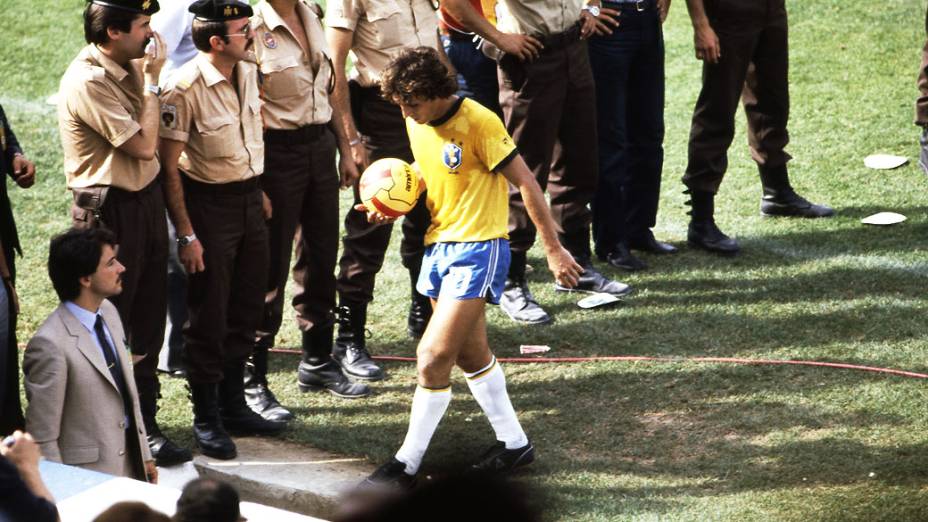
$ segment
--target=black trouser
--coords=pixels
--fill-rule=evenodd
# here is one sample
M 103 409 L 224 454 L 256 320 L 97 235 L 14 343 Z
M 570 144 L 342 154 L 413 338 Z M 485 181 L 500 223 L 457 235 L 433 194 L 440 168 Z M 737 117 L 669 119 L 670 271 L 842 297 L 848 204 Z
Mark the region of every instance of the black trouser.
M 256 177 L 246 181 L 215 185 L 199 183 L 183 175 L 186 206 L 194 230 L 204 250 L 205 271 L 190 274 L 188 278 L 188 301 L 189 321 L 184 331 L 186 364 L 188 379 L 191 383 L 219 383 L 223 378 L 223 366 L 247 359 L 253 349 L 256 333 L 262 317 L 268 269 L 268 235 L 262 208 L 262 196 Z
M 639 11 L 630 4 L 604 3 L 604 7 L 620 10 L 622 23 L 610 35 L 591 38 L 588 45 L 591 65 L 596 83 L 599 165 L 599 183 L 593 203 L 593 234 L 596 252 L 605 255 L 618 244 L 640 237 L 656 224 L 663 160 L 664 116 L 664 46 L 659 12 L 653 1 L 649 1 L 645 10 Z
M 145 357 L 133 366 L 140 401 L 154 404 L 160 391 L 156 370 L 164 336 L 166 300 L 166 264 L 168 256 L 168 244 L 164 197 L 159 177 L 141 190 L 132 192 L 110 187 L 99 213 L 102 224 L 115 233 L 118 244 L 117 260 L 127 268 L 122 275 L 122 292 L 109 298 L 117 308 L 128 338 L 127 345 L 133 355 Z M 76 227 L 98 226 L 90 211 L 74 207 L 71 214 Z
M 916 103 L 916 118 L 915 123 L 924 126 L 928 126 L 928 38 L 922 52 L 922 59 L 917 84 L 919 91 L 919 96 Z M 926 33 L 928 33 L 928 10 L 926 10 Z
M 740 0 L 733 1 L 705 3 L 709 20 L 720 41 L 721 57 L 718 64 L 703 64 L 703 85 L 693 114 L 688 153 L 688 165 L 682 181 L 690 189 L 716 193 L 728 166 L 727 152 L 734 135 L 734 118 L 740 96 L 743 102 L 748 122 L 748 138 L 752 156 L 758 165 L 764 186 L 775 189 L 787 182 L 786 165 L 790 157 L 784 149 L 789 140 L 787 124 L 789 114 L 787 13 L 783 0 Z
M 372 300 L 376 274 L 382 267 L 392 230 L 392 225 L 375 225 L 368 223 L 366 215 L 352 208 L 346 215 L 342 257 L 339 261 L 339 272 L 336 285 L 340 304 L 360 305 L 367 304 Z M 404 120 L 399 107 L 383 99 L 377 87 L 365 88 L 352 81 L 350 85 L 352 110 L 358 130 L 363 137 L 371 161 L 387 157 L 395 157 L 411 163 L 415 160 L 410 149 Z M 402 224 L 403 238 L 400 249 L 403 265 L 412 271 L 418 273 L 424 251 L 424 235 L 430 223 L 430 216 L 423 195 L 415 207 L 405 217 Z M 354 190 L 355 203 L 360 203 L 358 187 L 355 183 Z
M 551 212 L 558 227 L 562 244 L 576 257 L 590 258 L 590 234 L 591 214 L 589 206 L 596 188 L 598 174 L 597 153 L 595 90 L 586 43 L 579 40 L 579 30 L 576 26 L 569 31 L 553 37 L 537 59 L 525 63 L 511 55 L 506 55 L 499 64 L 500 98 L 506 125 L 525 161 L 534 174 L 541 188 L 549 192 Z M 535 241 L 536 228 L 529 218 L 519 191 L 510 185 L 509 236 L 514 261 L 510 267 L 510 273 L 525 267 L 518 261 Z
M 294 272 L 296 291 L 292 302 L 300 329 L 308 332 L 314 325 L 324 325 L 332 322 L 335 305 L 335 269 L 338 247 L 339 180 L 336 168 L 336 145 L 334 136 L 325 125 L 314 125 L 295 130 L 265 130 L 265 171 L 261 178 L 262 188 L 271 201 L 273 209 L 272 218 L 268 221 L 270 264 L 263 320 L 258 332 L 258 343 L 267 347 L 272 347 L 282 321 L 285 288 L 296 234 L 298 238 L 297 260 Z
M 459 88 L 458 95 L 470 98 L 495 112 L 502 118 L 502 111 L 499 101 L 499 89 L 497 69 L 496 63 L 481 52 L 477 47 L 472 35 L 463 34 L 450 30 L 447 39 L 446 52 L 450 61 L 458 73 L 459 77 Z

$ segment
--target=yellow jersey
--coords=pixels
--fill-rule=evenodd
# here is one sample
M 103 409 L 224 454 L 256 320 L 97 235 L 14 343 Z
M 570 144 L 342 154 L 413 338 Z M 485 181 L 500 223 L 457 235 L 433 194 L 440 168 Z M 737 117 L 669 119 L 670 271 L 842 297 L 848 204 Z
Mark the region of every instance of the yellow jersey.
M 412 151 L 420 170 L 427 189 L 427 204 L 432 220 L 425 237 L 426 246 L 438 242 L 473 242 L 508 237 L 508 181 L 498 171 L 510 162 L 518 153 L 512 139 L 495 113 L 470 99 L 460 98 L 445 116 L 426 124 L 419 124 L 407 117 L 406 123 Z

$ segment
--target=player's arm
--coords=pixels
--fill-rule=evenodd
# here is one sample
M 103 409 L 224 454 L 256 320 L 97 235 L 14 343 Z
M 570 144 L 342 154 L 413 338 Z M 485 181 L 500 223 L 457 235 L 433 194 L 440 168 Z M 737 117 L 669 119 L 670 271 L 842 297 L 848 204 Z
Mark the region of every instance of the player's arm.
M 515 56 L 524 61 L 529 61 L 538 57 L 543 47 L 541 42 L 533 36 L 510 33 L 502 33 L 485 18 L 478 13 L 469 0 L 445 0 L 443 5 L 453 17 L 457 20 L 467 29 L 474 32 L 495 45 L 504 52 Z
M 687 0 L 687 6 L 694 30 L 694 42 L 696 58 L 700 60 L 704 60 L 708 63 L 713 64 L 718 62 L 721 54 L 720 49 L 720 42 L 717 35 L 711 26 L 704 5 L 704 0 Z
M 146 88 L 143 92 L 143 101 L 139 119 L 140 130 L 118 147 L 122 151 L 135 158 L 143 160 L 150 160 L 154 158 L 158 145 L 160 118 L 160 101 L 158 95 Z M 154 33 L 153 46 L 151 50 L 143 59 L 144 86 L 155 86 L 159 85 L 160 72 L 166 60 L 167 52 L 164 42 L 158 33 Z
M 333 108 L 333 121 L 336 121 L 336 125 L 341 125 L 350 145 L 351 155 L 359 171 L 369 166 L 369 159 L 352 116 L 346 71 L 347 57 L 353 41 L 354 32 L 348 29 L 330 26 L 326 28 L 327 43 L 333 55 L 334 72 L 336 80 L 335 87 L 331 96 L 331 100 Z
M 559 285 L 573 287 L 578 283 L 579 277 L 583 270 L 570 254 L 561 244 L 557 236 L 555 223 L 539 186 L 534 176 L 520 155 L 516 154 L 511 160 L 498 170 L 508 181 L 520 191 L 525 207 L 530 218 L 537 228 L 542 241 L 549 267 Z
M 170 139 L 161 139 L 160 156 L 164 177 L 166 205 L 178 237 L 194 235 L 194 231 L 185 204 L 183 187 L 178 167 L 178 159 L 186 144 L 182 142 Z M 204 271 L 203 248 L 199 239 L 195 239 L 185 246 L 179 246 L 178 251 L 179 257 L 187 273 L 194 273 Z

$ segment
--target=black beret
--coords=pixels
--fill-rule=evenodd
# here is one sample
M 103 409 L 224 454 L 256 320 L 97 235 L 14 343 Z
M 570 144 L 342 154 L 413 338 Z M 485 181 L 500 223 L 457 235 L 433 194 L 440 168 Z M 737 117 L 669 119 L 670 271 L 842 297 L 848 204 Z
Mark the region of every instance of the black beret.
M 160 7 L 157 0 L 87 0 L 93 4 L 133 12 L 149 16 L 159 11 Z
M 250 17 L 254 14 L 250 4 L 235 0 L 198 0 L 189 7 L 189 12 L 194 13 L 196 19 L 209 22 L 214 21 L 222 21 Z

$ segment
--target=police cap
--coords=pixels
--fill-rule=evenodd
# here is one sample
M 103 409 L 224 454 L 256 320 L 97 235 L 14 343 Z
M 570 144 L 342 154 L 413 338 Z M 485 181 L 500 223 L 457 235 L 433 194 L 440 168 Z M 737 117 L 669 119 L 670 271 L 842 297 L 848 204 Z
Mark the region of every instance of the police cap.
M 151 15 L 159 11 L 160 7 L 157 0 L 88 0 L 88 2 L 94 4 L 110 8 L 118 9 L 145 15 Z
M 189 7 L 189 12 L 194 13 L 197 20 L 208 22 L 223 21 L 249 17 L 253 16 L 253 10 L 249 4 L 235 0 L 198 0 Z

